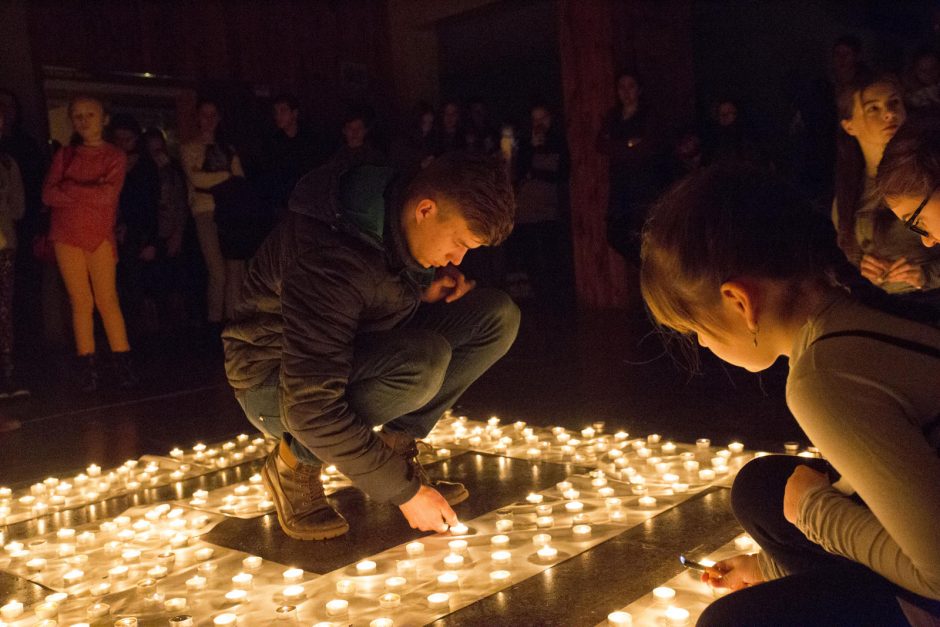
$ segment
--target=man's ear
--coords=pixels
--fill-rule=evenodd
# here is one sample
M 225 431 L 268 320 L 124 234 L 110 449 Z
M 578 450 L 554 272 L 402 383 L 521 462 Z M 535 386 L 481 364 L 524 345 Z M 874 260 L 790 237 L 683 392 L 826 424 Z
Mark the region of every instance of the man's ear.
M 436 217 L 439 211 L 439 208 L 437 204 L 433 199 L 425 198 L 417 202 L 415 209 L 415 221 L 419 224 L 426 219 Z
M 756 283 L 748 281 L 735 280 L 726 282 L 720 286 L 721 305 L 724 310 L 733 316 L 738 316 L 750 332 L 756 332 L 759 327 L 758 322 L 760 311 L 760 290 Z

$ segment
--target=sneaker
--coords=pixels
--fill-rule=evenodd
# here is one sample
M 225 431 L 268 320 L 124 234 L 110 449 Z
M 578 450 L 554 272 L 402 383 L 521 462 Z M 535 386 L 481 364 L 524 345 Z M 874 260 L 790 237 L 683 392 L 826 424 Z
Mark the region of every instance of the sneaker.
M 299 540 L 323 540 L 337 537 L 346 533 L 350 527 L 344 517 L 336 511 L 328 501 L 320 477 L 321 465 L 302 464 L 295 458 L 286 441 L 282 439 L 279 444 L 269 455 L 261 471 L 262 478 L 273 500 L 281 529 L 290 537 Z
M 422 484 L 426 485 L 438 491 L 452 507 L 464 501 L 469 497 L 469 493 L 465 486 L 461 483 L 442 480 L 432 479 L 418 459 L 419 453 L 417 443 L 414 439 L 402 432 L 388 432 L 383 429 L 377 433 L 386 444 L 405 459 L 411 467 L 413 473 L 418 476 Z

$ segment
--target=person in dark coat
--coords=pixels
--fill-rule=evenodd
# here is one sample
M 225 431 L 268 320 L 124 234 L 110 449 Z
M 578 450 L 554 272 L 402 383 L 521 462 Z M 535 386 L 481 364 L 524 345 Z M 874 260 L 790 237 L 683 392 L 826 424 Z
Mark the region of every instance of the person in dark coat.
M 334 465 L 372 498 L 397 505 L 413 528 L 442 531 L 457 520 L 451 506 L 469 497 L 463 484 L 431 480 L 417 461 L 416 439 L 424 438 L 469 385 L 508 351 L 518 331 L 519 311 L 504 292 L 475 287 L 456 269 L 470 249 L 501 243 L 512 229 L 514 205 L 509 177 L 500 158 L 455 153 L 437 158 L 409 182 L 399 181 L 391 168 L 368 164 L 352 166 L 332 162 L 306 175 L 295 187 L 286 216 L 265 241 L 251 263 L 234 318 L 223 333 L 228 379 L 249 420 L 260 430 L 281 440 L 261 472 L 274 501 L 281 527 L 292 538 L 310 540 L 333 538 L 348 531 L 347 521 L 327 501 L 319 478 L 322 463 Z

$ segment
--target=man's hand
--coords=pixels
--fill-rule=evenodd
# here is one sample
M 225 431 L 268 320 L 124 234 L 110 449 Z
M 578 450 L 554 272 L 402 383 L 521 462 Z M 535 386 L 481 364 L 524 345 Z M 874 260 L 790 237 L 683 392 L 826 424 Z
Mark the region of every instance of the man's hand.
M 410 500 L 399 506 L 403 514 L 411 527 L 424 531 L 431 531 L 442 532 L 447 530 L 449 526 L 458 523 L 458 517 L 444 498 L 434 489 L 423 484 L 417 493 Z
M 435 278 L 422 295 L 422 301 L 428 303 L 434 303 L 443 299 L 447 304 L 456 301 L 475 287 L 475 281 L 468 280 L 453 264 L 437 269 Z
M 727 588 L 733 591 L 761 583 L 765 581 L 759 567 L 757 555 L 739 555 L 718 562 L 701 575 L 702 581 L 714 588 Z
M 800 502 L 807 493 L 820 487 L 825 487 L 831 485 L 828 476 L 824 473 L 820 473 L 805 465 L 801 465 L 796 467 L 788 480 L 785 488 L 783 506 L 785 519 L 795 525 L 798 518 Z

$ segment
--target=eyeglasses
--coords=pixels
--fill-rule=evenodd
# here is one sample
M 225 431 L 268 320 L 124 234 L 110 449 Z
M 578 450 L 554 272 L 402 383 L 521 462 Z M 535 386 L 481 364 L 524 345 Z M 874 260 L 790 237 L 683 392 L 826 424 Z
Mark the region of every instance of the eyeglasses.
M 938 188 L 936 187 L 927 194 L 923 200 L 904 223 L 904 226 L 916 234 L 922 237 L 931 237 L 929 233 L 924 229 L 916 224 L 920 214 L 934 194 Z

